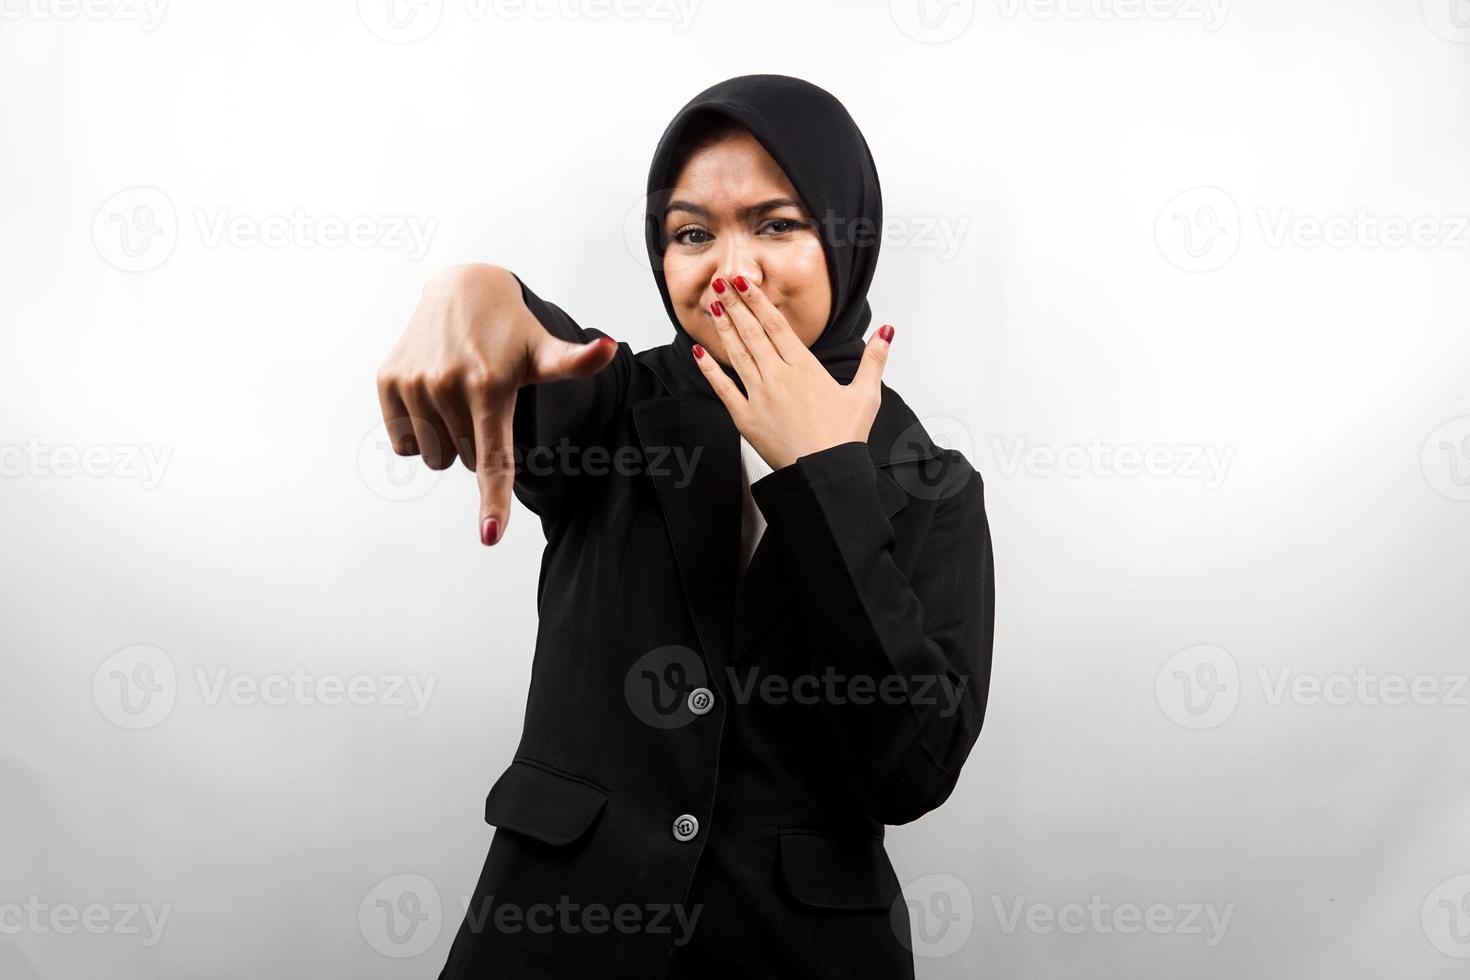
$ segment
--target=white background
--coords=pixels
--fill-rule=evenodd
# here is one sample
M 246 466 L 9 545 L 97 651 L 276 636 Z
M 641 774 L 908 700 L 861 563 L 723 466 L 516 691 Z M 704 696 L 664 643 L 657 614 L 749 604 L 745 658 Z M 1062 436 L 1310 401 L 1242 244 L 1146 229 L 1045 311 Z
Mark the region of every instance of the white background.
M 539 522 L 518 504 L 501 546 L 477 543 L 475 483 L 462 467 L 436 474 L 384 454 L 373 377 L 433 269 L 471 259 L 501 262 L 577 318 L 641 349 L 672 336 L 630 216 L 662 127 L 690 96 L 721 78 L 757 71 L 801 75 L 837 94 L 864 130 L 880 169 L 889 223 L 871 304 L 898 332 L 885 379 L 986 477 L 999 604 L 989 717 L 957 791 L 943 808 L 887 837 L 915 916 L 921 978 L 1461 977 L 1470 964 L 1467 581 L 1470 564 L 1470 229 L 1470 6 L 1462 0 L 1095 0 L 916 3 L 634 2 L 615 8 L 423 0 L 390 22 L 385 3 L 174 2 L 150 9 L 116 0 L 0 0 L 0 251 L 3 675 L 0 685 L 0 977 L 35 978 L 435 977 L 489 843 L 482 799 L 517 745 L 534 638 Z M 322 704 L 320 685 L 368 684 L 366 703 Z M 424 913 L 411 933 L 392 932 L 378 900 L 412 911 Z M 330 223 L 355 219 L 357 243 L 332 240 Z M 271 687 L 296 670 L 306 693 Z

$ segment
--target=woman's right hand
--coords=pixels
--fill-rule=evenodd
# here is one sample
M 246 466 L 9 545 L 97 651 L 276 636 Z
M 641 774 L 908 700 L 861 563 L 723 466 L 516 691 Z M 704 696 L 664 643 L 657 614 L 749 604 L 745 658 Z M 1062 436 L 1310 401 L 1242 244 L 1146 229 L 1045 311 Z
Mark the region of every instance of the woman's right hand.
M 552 336 L 526 307 L 517 278 L 503 267 L 472 263 L 444 270 L 430 278 L 405 331 L 378 371 L 377 382 L 382 414 L 396 454 L 404 456 L 418 455 L 434 471 L 449 467 L 456 456 L 477 474 L 480 493 L 479 527 L 484 545 L 500 541 L 508 521 L 515 471 L 513 423 L 517 391 L 528 384 L 594 375 L 613 360 L 618 344 L 606 338 L 583 345 Z

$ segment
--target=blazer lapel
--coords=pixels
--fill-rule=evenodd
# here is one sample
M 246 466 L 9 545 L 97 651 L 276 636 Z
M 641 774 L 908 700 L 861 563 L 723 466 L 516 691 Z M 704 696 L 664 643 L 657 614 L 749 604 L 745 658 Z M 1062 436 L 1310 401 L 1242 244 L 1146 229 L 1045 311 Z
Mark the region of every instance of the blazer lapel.
M 737 660 L 751 641 L 793 598 L 794 587 L 800 583 L 792 581 L 791 563 L 781 554 L 782 542 L 776 539 L 775 530 L 767 526 L 736 589 L 731 661 Z
M 632 407 L 635 427 L 668 530 L 684 592 L 710 670 L 719 672 L 728 658 L 740 536 L 740 473 L 738 432 L 721 401 L 697 396 L 667 396 L 640 400 Z
M 783 551 L 787 545 L 768 526 L 737 588 L 730 663 L 739 660 L 771 623 L 781 615 L 790 604 L 806 595 L 803 584 L 794 573 L 795 563 Z M 885 465 L 876 467 L 876 487 L 885 518 L 891 518 L 907 504 L 908 496 L 888 473 Z

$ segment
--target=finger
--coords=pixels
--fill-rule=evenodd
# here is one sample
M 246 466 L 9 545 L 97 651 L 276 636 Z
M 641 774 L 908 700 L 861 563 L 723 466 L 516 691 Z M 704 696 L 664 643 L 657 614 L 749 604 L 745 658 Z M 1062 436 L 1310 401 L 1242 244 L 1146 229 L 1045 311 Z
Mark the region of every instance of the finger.
M 747 392 L 762 379 L 760 370 L 738 329 L 734 325 L 722 302 L 716 299 L 711 305 L 708 315 L 712 318 L 730 364 L 735 370 Z
M 408 383 L 400 389 L 418 446 L 420 454 L 426 466 L 434 470 L 441 470 L 451 465 L 454 458 L 451 441 L 447 428 L 439 417 L 427 392 L 427 386 L 423 383 Z
M 399 392 L 396 380 L 381 374 L 378 379 L 378 392 L 383 420 L 394 452 L 402 456 L 418 455 L 418 444 L 413 434 L 412 423 L 406 406 Z
M 471 395 L 470 405 L 476 448 L 476 471 L 480 497 L 478 526 L 483 544 L 492 545 L 503 539 L 509 518 L 515 474 L 513 423 L 516 393 L 499 394 L 484 390 Z
M 894 330 L 893 326 L 885 324 L 871 336 L 865 346 L 863 356 L 852 383 L 858 386 L 867 386 L 876 392 L 880 390 L 882 373 L 887 361 Z
M 783 362 L 784 358 L 774 347 L 765 329 L 751 308 L 743 302 L 738 289 L 730 287 L 731 280 L 716 278 L 714 282 L 725 310 L 755 362 L 765 376 L 778 362 Z
M 797 363 L 802 354 L 814 357 L 806 346 L 791 328 L 784 315 L 775 306 L 756 283 L 742 276 L 735 276 L 731 281 L 735 287 L 733 291 L 741 304 L 748 308 L 763 329 L 764 333 L 777 355 L 788 363 Z
M 464 388 L 456 388 L 451 391 L 429 389 L 429 394 L 432 405 L 445 425 L 450 441 L 451 452 L 459 457 L 466 468 L 472 471 L 476 468 L 475 437 L 471 415 L 468 408 L 467 397 Z
M 548 332 L 541 336 L 531 354 L 531 374 L 523 383 L 530 384 L 565 378 L 587 377 L 598 372 L 614 359 L 620 345 L 610 337 L 598 337 L 586 343 L 571 342 L 555 337 Z
M 747 400 L 720 367 L 715 358 L 699 344 L 695 344 L 693 348 L 696 363 L 715 392 L 730 413 L 734 419 Z

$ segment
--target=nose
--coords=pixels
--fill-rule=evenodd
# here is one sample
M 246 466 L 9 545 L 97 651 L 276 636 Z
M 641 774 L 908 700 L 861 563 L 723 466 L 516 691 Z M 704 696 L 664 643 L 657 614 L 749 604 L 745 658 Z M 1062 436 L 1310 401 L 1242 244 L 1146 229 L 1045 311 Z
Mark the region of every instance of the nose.
M 725 247 L 718 252 L 718 264 L 712 276 L 729 280 L 737 275 L 741 275 L 751 282 L 759 285 L 763 279 L 763 274 L 757 257 L 743 234 L 725 237 Z

